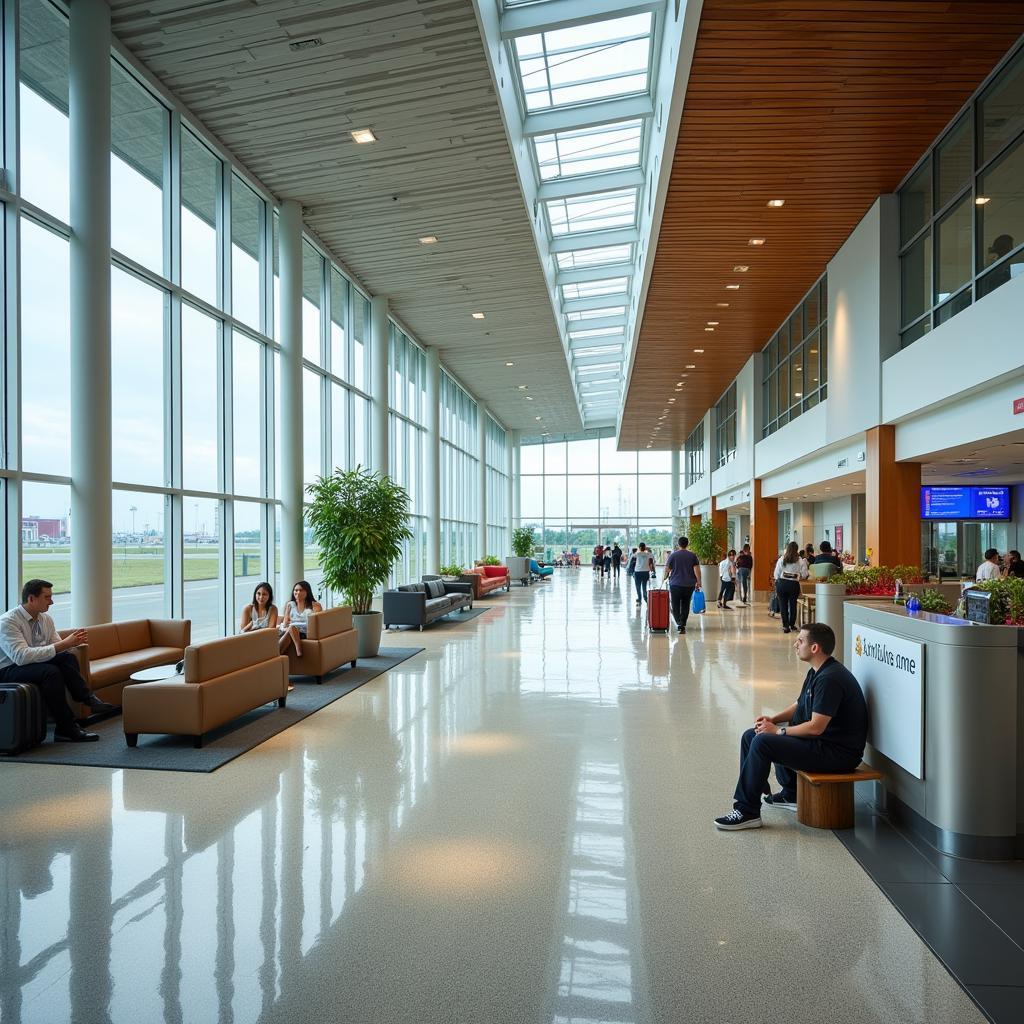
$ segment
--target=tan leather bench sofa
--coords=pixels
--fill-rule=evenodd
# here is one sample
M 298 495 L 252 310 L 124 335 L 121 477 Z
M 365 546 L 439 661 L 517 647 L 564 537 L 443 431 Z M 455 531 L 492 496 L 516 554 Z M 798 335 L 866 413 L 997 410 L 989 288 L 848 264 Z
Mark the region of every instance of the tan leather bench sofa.
M 136 746 L 140 733 L 193 735 L 196 747 L 201 747 L 205 733 L 275 699 L 280 707 L 285 707 L 288 682 L 288 660 L 278 652 L 278 633 L 273 630 L 261 630 L 187 647 L 183 674 L 167 680 L 130 685 L 122 693 L 122 720 L 126 741 L 130 747 Z
M 298 657 L 290 645 L 288 651 L 289 675 L 315 676 L 317 683 L 322 683 L 323 676 L 349 661 L 354 669 L 356 663 L 358 644 L 358 635 L 353 627 L 351 606 L 342 606 L 311 613 L 307 620 L 307 636 L 300 641 L 303 649 L 302 658 Z
M 122 691 L 128 683 L 131 673 L 147 667 L 175 663 L 181 660 L 190 642 L 191 620 L 167 620 L 141 619 L 85 627 L 88 633 L 88 645 L 74 649 L 83 677 L 94 693 L 106 702 L 117 705 L 122 703 Z M 84 705 L 74 705 L 80 717 L 91 713 Z M 61 637 L 68 635 L 72 630 L 61 630 Z

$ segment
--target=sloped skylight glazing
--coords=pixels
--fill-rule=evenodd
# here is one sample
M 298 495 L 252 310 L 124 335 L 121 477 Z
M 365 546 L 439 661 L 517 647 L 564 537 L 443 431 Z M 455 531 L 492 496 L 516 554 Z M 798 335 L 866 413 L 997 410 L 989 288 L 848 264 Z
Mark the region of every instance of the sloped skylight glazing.
M 647 12 L 624 17 L 558 29 L 517 38 L 515 46 L 526 110 L 531 112 L 643 92 L 648 89 L 650 76 L 652 15 Z
M 625 277 L 617 277 L 585 282 L 562 285 L 563 297 L 567 300 L 573 300 L 619 293 L 627 291 L 629 279 Z
M 545 181 L 561 177 L 568 177 L 638 167 L 640 163 L 642 132 L 642 121 L 638 119 L 611 125 L 602 125 L 537 136 L 533 140 L 540 180 Z
M 603 230 L 635 225 L 639 190 L 635 187 L 595 194 L 547 200 L 545 206 L 553 236 Z
M 626 310 L 625 306 L 619 306 L 617 307 L 607 307 L 587 310 L 573 311 L 566 314 L 566 318 L 570 325 L 570 331 L 572 324 L 594 319 L 609 317 L 621 317 L 625 315 Z
M 580 269 L 609 264 L 626 263 L 632 263 L 634 253 L 632 244 L 624 244 L 591 248 L 579 249 L 568 252 L 556 253 L 556 260 L 559 270 Z

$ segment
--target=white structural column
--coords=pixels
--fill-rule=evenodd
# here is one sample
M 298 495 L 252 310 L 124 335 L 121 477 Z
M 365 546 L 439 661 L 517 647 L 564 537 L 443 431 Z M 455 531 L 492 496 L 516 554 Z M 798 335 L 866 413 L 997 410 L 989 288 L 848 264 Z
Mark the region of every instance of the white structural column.
M 71 446 L 71 620 L 77 627 L 112 619 L 112 457 L 110 263 L 110 115 L 110 11 L 106 0 L 76 0 L 70 6 L 70 81 L 69 90 L 71 383 L 70 388 Z
M 499 554 L 488 550 L 488 528 L 487 469 L 486 451 L 487 437 L 487 422 L 488 418 L 486 410 L 482 405 L 478 405 L 478 421 L 477 444 L 478 471 L 479 513 L 479 530 L 478 549 L 480 553 L 478 557 L 482 558 L 489 554 Z
M 673 449 L 671 453 L 671 518 L 673 538 L 673 544 L 676 537 L 681 533 L 679 508 L 680 502 L 680 468 L 681 462 L 679 449 Z
M 281 564 L 283 585 L 288 593 L 296 580 L 304 579 L 304 564 L 302 356 L 302 210 L 298 201 L 289 200 L 282 203 L 279 219 L 279 249 L 281 353 L 280 364 L 281 422 L 278 426 L 278 443 L 281 447 L 281 476 L 279 492 L 281 500 Z
M 505 517 L 507 533 L 506 540 L 506 551 L 499 553 L 499 558 L 511 554 L 511 536 L 517 509 L 514 498 L 514 485 L 516 468 L 515 463 L 515 454 L 518 444 L 518 432 L 510 430 L 507 433 L 506 460 Z
M 512 499 L 511 522 L 513 526 L 519 522 L 521 471 L 521 448 L 519 431 L 515 431 L 511 439 L 512 447 L 511 451 L 512 459 Z M 511 528 L 510 530 L 510 547 L 511 545 Z
M 371 441 L 372 469 L 382 476 L 390 475 L 389 460 L 389 428 L 388 363 L 389 354 L 388 301 L 387 296 L 376 296 L 371 299 L 371 338 L 372 396 Z
M 432 573 L 439 572 L 441 563 L 441 488 L 440 465 L 441 448 L 440 427 L 440 362 L 438 348 L 428 348 L 427 352 L 426 409 L 426 445 L 424 474 L 426 505 L 426 524 L 427 572 Z

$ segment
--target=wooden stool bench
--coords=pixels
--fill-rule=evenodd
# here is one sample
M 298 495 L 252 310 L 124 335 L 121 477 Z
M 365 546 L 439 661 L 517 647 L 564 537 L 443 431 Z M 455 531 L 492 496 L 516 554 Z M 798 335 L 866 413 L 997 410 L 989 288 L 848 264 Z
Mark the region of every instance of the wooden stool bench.
M 814 621 L 816 609 L 816 597 L 813 595 L 803 595 L 798 598 L 797 605 L 797 617 L 796 626 L 801 627 Z
M 884 777 L 880 773 L 863 762 L 853 773 L 829 773 L 797 771 L 797 818 L 799 822 L 811 827 L 827 829 L 839 829 L 852 828 L 854 824 L 854 783 L 862 781 L 878 781 Z

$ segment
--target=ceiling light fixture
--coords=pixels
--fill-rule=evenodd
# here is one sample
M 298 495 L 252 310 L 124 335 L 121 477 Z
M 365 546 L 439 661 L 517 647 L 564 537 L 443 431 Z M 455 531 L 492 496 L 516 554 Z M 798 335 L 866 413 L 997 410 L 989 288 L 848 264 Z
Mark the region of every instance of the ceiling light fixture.
M 693 350 L 695 354 L 703 354 L 705 350 L 702 348 L 696 348 Z
M 767 202 L 767 206 L 771 208 L 781 208 L 785 203 L 785 199 L 772 199 Z
M 371 128 L 364 128 L 351 131 L 351 136 L 357 144 L 365 144 L 372 143 L 377 141 L 377 137 Z
M 717 302 L 715 307 L 722 308 L 729 308 L 730 303 L 726 302 Z
M 436 235 L 426 235 L 428 236 L 423 236 L 418 239 L 421 244 L 425 245 L 429 245 L 437 243 L 438 239 Z
M 686 364 L 686 369 L 695 369 L 697 365 L 693 364 Z
M 739 273 L 744 273 L 749 271 L 749 265 L 736 265 L 733 267 L 733 271 Z
M 705 333 L 706 332 L 713 333 L 715 330 L 715 328 L 710 326 L 704 328 Z
M 759 247 L 765 245 L 766 239 L 762 237 L 749 238 L 748 245 L 755 247 Z
M 719 325 L 719 321 L 707 321 L 707 325 L 712 327 L 717 326 Z
M 531 401 L 534 400 L 532 396 L 528 396 L 527 394 L 526 399 Z
M 528 386 L 526 385 L 519 385 L 517 389 L 520 390 L 527 390 Z
M 991 197 L 983 196 L 978 195 L 975 199 L 975 205 L 979 206 L 983 206 L 987 204 L 991 201 Z
M 543 418 L 540 416 L 536 416 L 534 420 L 539 421 Z
M 514 362 L 509 361 L 505 363 L 506 368 L 507 367 L 512 367 L 515 365 Z
M 737 283 L 730 283 L 725 286 L 727 290 L 738 290 L 741 286 Z
M 485 314 L 482 312 L 473 312 L 471 315 L 473 319 L 481 320 L 485 319 Z

